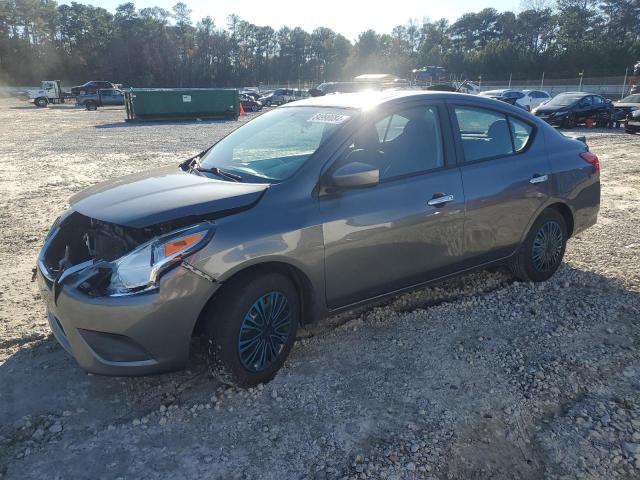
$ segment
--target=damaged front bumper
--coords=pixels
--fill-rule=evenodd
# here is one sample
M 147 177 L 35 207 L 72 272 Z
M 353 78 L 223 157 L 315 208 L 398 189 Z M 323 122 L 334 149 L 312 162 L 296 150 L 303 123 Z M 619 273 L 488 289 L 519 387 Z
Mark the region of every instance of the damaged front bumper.
M 163 372 L 183 368 L 188 361 L 191 336 L 200 313 L 220 284 L 179 266 L 163 275 L 156 290 L 118 297 L 106 296 L 90 296 L 79 287 L 84 280 L 81 270 L 67 275 L 63 283 L 59 284 L 47 275 L 43 266 L 39 263 L 36 274 L 39 287 L 47 306 L 48 318 L 52 330 L 59 343 L 72 355 L 83 369 L 93 373 L 109 375 L 140 375 Z

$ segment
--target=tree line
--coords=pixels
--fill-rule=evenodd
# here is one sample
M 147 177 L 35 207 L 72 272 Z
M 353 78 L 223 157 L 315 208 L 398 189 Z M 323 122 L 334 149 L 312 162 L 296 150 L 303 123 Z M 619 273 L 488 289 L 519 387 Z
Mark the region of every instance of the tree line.
M 55 0 L 0 0 L 0 82 L 17 85 L 38 83 L 43 79 L 58 79 L 74 83 L 92 79 L 104 79 L 136 86 L 187 86 L 194 87 L 229 86 L 345 80 L 362 73 L 392 73 L 408 79 L 413 68 L 428 65 L 442 65 L 450 72 L 469 79 L 503 79 L 512 71 L 514 79 L 538 78 L 543 71 L 547 78 L 575 77 L 584 70 L 587 76 L 620 75 L 640 57 L 640 0 L 535 0 L 519 13 L 486 8 L 476 13 L 467 13 L 451 24 L 447 19 L 414 21 L 395 27 L 390 33 L 362 32 L 354 43 L 330 28 L 320 27 L 309 33 L 302 28 L 258 26 L 231 14 L 225 26 L 216 25 L 211 17 L 205 17 L 194 23 L 188 5 L 179 1 L 170 11 L 158 7 L 137 9 L 133 3 L 123 3 L 112 13 L 103 8 L 75 2 L 58 5 Z

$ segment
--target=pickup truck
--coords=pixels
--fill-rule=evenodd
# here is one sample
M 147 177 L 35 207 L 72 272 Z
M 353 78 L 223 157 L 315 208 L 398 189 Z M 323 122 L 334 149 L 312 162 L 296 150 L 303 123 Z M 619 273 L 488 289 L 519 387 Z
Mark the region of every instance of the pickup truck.
M 124 92 L 117 89 L 101 89 L 96 91 L 96 93 L 92 94 L 79 95 L 76 100 L 78 106 L 85 106 L 87 110 L 95 110 L 100 106 L 120 105 L 124 105 Z

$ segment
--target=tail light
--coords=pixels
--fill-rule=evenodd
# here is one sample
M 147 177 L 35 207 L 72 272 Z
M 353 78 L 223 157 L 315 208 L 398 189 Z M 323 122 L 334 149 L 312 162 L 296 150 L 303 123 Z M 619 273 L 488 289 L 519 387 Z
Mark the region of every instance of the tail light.
M 596 171 L 599 172 L 600 170 L 600 163 L 598 157 L 594 153 L 587 151 L 586 152 L 580 153 L 580 157 L 585 161 L 590 164 L 594 166 Z

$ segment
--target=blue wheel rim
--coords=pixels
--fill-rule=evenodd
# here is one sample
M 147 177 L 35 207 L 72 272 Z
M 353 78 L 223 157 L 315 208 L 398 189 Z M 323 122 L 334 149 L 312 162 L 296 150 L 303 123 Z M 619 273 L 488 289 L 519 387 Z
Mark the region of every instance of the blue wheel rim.
M 532 262 L 535 269 L 540 272 L 546 272 L 551 270 L 557 266 L 560 260 L 563 246 L 563 234 L 560 225 L 555 221 L 550 220 L 544 223 L 537 232 L 533 242 L 532 253 Z
M 291 309 L 286 296 L 279 292 L 270 292 L 257 299 L 245 314 L 238 337 L 238 350 L 241 363 L 248 370 L 255 372 L 265 370 L 275 363 L 284 349 L 291 332 Z

